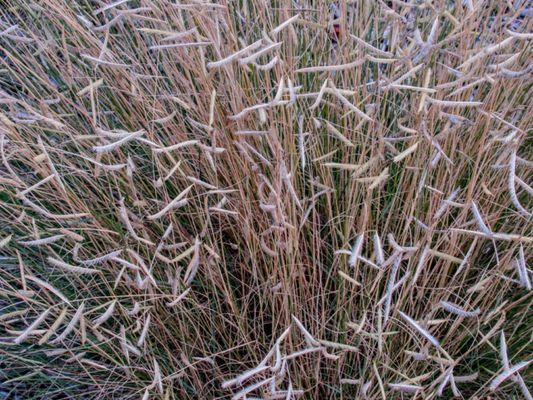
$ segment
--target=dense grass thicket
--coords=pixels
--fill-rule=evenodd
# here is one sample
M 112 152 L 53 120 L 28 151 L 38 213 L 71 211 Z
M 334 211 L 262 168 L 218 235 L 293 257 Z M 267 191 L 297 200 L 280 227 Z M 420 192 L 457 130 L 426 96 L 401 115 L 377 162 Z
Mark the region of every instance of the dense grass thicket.
M 0 5 L 0 398 L 27 399 L 425 399 L 461 397 L 471 399 L 530 399 L 533 326 L 530 311 L 533 275 L 528 267 L 533 242 L 532 217 L 532 22 L 527 0 L 491 0 L 223 1 L 210 3 L 202 0 L 1 0 Z

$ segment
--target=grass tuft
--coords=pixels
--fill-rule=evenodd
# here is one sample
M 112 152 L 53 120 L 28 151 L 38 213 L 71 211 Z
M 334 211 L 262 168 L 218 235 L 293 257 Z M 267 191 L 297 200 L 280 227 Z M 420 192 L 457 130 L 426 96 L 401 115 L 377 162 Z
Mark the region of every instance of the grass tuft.
M 0 12 L 0 397 L 19 399 L 332 399 L 529 398 L 532 329 L 530 252 L 532 247 L 531 128 L 531 11 L 526 1 L 262 1 L 226 2 L 151 0 L 4 0 Z

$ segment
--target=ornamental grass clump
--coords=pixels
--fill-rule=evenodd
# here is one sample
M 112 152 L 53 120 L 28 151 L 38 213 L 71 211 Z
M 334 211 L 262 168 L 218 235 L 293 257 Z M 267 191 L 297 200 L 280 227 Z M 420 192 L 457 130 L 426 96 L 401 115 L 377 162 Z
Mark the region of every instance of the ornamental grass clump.
M 0 397 L 19 399 L 322 399 L 531 398 L 531 269 L 533 190 L 531 186 L 531 9 L 526 1 L 262 1 L 147 0 L 5 0 L 0 6 Z

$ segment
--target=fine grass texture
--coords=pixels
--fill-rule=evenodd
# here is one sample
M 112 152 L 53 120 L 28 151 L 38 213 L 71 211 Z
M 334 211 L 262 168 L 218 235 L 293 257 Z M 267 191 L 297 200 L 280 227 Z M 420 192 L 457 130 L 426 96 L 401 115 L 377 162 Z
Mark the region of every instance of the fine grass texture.
M 0 395 L 18 399 L 416 399 L 448 398 L 491 399 L 531 398 L 530 363 L 532 359 L 531 272 L 528 266 L 532 246 L 531 127 L 531 12 L 526 1 L 439 0 L 281 1 L 122 0 L 113 2 L 81 0 L 3 0 L 0 7 Z

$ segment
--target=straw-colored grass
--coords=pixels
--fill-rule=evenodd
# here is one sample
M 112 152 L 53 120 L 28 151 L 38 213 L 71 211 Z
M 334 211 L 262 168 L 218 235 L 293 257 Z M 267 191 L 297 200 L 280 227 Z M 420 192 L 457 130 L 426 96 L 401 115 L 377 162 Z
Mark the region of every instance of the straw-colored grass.
M 16 399 L 339 399 L 530 398 L 531 314 L 532 189 L 531 184 L 531 8 L 522 0 L 265 1 L 141 0 L 102 1 L 76 0 L 3 0 L 0 7 L 0 395 Z

